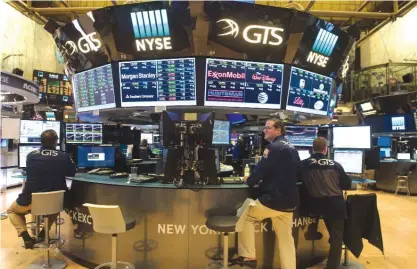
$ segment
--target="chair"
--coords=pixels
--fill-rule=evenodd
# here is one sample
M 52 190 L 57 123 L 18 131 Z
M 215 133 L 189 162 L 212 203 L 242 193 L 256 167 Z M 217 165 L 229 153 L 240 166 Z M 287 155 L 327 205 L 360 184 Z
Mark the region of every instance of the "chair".
M 122 268 L 129 269 L 135 269 L 134 265 L 130 263 L 121 261 L 117 261 L 117 250 L 118 234 L 123 233 L 134 228 L 136 224 L 136 220 L 130 221 L 126 220 L 123 216 L 120 207 L 117 205 L 99 205 L 87 203 L 83 204 L 83 206 L 88 207 L 93 220 L 93 228 L 95 232 L 100 233 L 108 234 L 112 234 L 112 257 L 111 262 L 104 263 L 98 266 L 94 269 L 97 269 L 110 266 L 111 269 L 121 268 L 117 265 L 125 266 Z
M 45 248 L 47 248 L 47 254 L 46 261 L 41 260 L 37 260 L 31 264 L 28 268 L 30 269 L 47 268 L 58 269 L 65 268 L 67 264 L 66 261 L 56 258 L 50 257 L 49 248 L 49 220 L 47 216 L 55 214 L 59 214 L 63 210 L 64 200 L 64 189 L 59 191 L 46 192 L 36 193 L 32 193 L 31 214 L 35 216 L 44 216 L 45 244 Z
M 398 191 L 402 189 L 405 189 L 407 191 L 407 195 L 410 196 L 409 179 L 410 174 L 411 176 L 411 171 L 405 176 L 397 176 L 397 185 L 395 193 L 396 196 L 398 192 Z
M 217 232 L 221 232 L 223 236 L 223 269 L 227 269 L 229 264 L 228 249 L 228 234 L 231 233 L 235 232 L 235 230 L 236 224 L 239 218 L 240 217 L 234 216 L 212 216 L 214 217 L 209 217 L 206 222 L 206 226 L 210 229 Z

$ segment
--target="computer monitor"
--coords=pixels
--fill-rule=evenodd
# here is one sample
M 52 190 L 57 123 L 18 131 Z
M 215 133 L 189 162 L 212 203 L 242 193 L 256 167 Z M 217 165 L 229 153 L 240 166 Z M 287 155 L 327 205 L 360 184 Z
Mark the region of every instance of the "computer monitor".
M 317 137 L 318 131 L 318 127 L 316 126 L 285 126 L 285 133 L 286 137 L 291 144 L 295 146 L 303 146 L 303 147 L 307 146 L 311 147 L 313 144 L 314 139 Z
M 409 153 L 397 153 L 397 160 L 410 160 L 411 158 L 411 154 Z
M 360 174 L 363 173 L 363 164 L 364 156 L 363 151 L 359 150 L 335 150 L 334 153 L 334 161 L 335 161 L 341 164 L 344 169 L 346 173 Z
M 377 140 L 377 146 L 382 147 L 391 147 L 391 137 L 378 137 Z
M 383 158 L 391 158 L 391 148 L 380 148 L 380 157 Z
M 297 150 L 300 158 L 300 160 L 304 160 L 310 158 L 311 155 L 309 150 Z
M 33 151 L 37 150 L 41 148 L 41 145 L 19 145 L 18 150 L 18 168 L 26 168 L 26 163 L 27 155 Z M 60 147 L 58 146 L 57 145 L 56 150 L 60 150 Z
M 103 125 L 98 123 L 99 124 L 93 123 L 66 123 L 65 128 L 65 133 L 66 143 L 75 144 L 103 144 Z
M 146 139 L 148 143 L 149 144 L 153 144 L 153 134 L 151 133 L 143 133 L 142 131 L 141 136 L 141 140 L 142 140 Z
M 1 139 L 1 148 L 8 148 L 8 139 Z
M 116 150 L 115 147 L 93 146 L 78 146 L 77 155 L 77 166 L 80 168 L 113 168 L 115 165 L 115 154 Z
M 333 127 L 333 148 L 348 149 L 367 149 L 371 148 L 371 131 L 370 126 L 348 126 L 344 127 Z
M 25 120 L 21 120 L 20 127 L 20 143 L 32 144 L 41 143 L 40 138 L 41 135 L 43 131 L 51 129 L 55 131 L 56 132 L 58 136 L 58 141 L 60 137 L 60 126 L 61 126 L 59 121 L 47 121 Z
M 216 120 L 214 121 L 213 134 L 213 144 L 218 145 L 230 145 L 230 122 L 228 121 Z

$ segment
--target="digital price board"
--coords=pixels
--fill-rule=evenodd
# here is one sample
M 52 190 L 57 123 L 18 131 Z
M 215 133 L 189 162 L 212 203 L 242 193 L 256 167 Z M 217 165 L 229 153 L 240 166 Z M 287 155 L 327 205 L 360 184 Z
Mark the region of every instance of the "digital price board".
M 327 115 L 330 98 L 330 94 L 333 84 L 332 78 L 311 72 L 298 68 L 292 66 L 291 72 L 288 95 L 286 109 L 293 111 L 303 112 L 321 115 Z
M 205 106 L 232 107 L 262 108 L 281 109 L 281 97 L 284 65 L 280 64 L 228 60 L 216 59 L 207 59 L 206 62 Z
M 113 78 L 111 64 L 110 64 L 79 73 L 74 75 L 73 83 L 74 87 L 74 95 L 77 111 L 80 112 L 90 111 L 100 109 L 112 108 L 116 107 L 114 92 Z
M 196 105 L 195 65 L 195 58 L 184 58 L 180 59 L 172 59 L 124 62 L 119 63 L 120 86 L 121 96 L 121 107 L 146 106 L 167 106 L 190 105 Z
M 67 77 L 63 74 L 53 73 L 48 72 L 39 70 L 33 70 L 33 80 L 39 84 L 39 93 L 40 103 L 53 104 L 57 105 L 66 104 L 73 104 L 72 89 L 71 84 Z

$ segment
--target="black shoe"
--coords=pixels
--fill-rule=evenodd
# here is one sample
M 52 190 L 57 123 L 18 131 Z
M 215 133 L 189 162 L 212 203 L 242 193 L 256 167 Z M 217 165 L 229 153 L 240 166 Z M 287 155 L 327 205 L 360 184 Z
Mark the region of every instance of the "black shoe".
M 33 249 L 33 248 L 36 243 L 36 239 L 34 238 L 30 238 L 32 239 L 27 240 L 29 239 L 24 240 L 26 239 L 23 239 L 24 243 L 25 250 L 26 249 Z
M 306 232 L 304 236 L 306 240 L 310 241 L 315 240 L 321 240 L 323 236 L 322 233 L 318 232 Z
M 241 257 L 236 258 L 234 261 L 234 262 L 242 267 L 245 266 L 247 266 L 251 268 L 256 268 L 257 266 L 257 260 L 245 260 L 245 257 L 239 256 Z

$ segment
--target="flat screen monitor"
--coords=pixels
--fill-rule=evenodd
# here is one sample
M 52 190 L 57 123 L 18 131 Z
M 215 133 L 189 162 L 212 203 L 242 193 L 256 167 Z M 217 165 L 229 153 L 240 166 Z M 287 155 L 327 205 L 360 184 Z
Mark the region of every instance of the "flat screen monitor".
M 27 155 L 33 151 L 37 150 L 41 148 L 41 145 L 19 145 L 18 150 L 18 167 L 21 168 L 26 168 L 26 163 Z M 56 150 L 60 150 L 60 147 L 58 146 L 57 145 Z
M 77 112 L 82 112 L 116 107 L 114 89 L 113 77 L 111 63 L 103 66 L 95 68 L 75 74 L 73 80 L 73 85 L 75 103 Z
M 410 160 L 411 158 L 411 154 L 409 153 L 397 153 L 397 159 L 400 160 Z
M 284 66 L 280 64 L 253 62 L 232 60 L 212 59 L 206 59 L 205 103 L 205 106 L 226 107 L 255 108 L 281 109 L 281 100 Z
M 160 143 L 160 135 L 158 134 L 153 134 L 153 143 L 155 144 L 156 143 Z
M 316 126 L 286 126 L 285 129 L 286 137 L 291 144 L 295 146 L 312 146 L 314 140 L 317 136 L 318 132 L 318 127 Z
M 380 148 L 380 157 L 383 158 L 391 158 L 391 148 Z
M 230 134 L 231 126 L 229 121 L 216 120 L 214 121 L 213 134 L 213 139 L 212 143 L 216 145 L 229 145 L 230 143 Z
M 300 158 L 300 160 L 304 160 L 310 158 L 311 155 L 309 150 L 297 150 Z
M 333 79 L 329 77 L 294 67 L 292 67 L 291 70 L 289 88 L 286 109 L 292 111 L 302 112 L 320 115 L 327 115 L 330 99 L 330 95 L 333 85 Z
M 369 111 L 374 110 L 373 105 L 372 106 L 371 102 L 367 102 L 360 104 L 361 109 L 364 113 L 365 112 Z
M 25 144 L 34 143 L 41 143 L 40 137 L 43 131 L 51 129 L 55 131 L 56 132 L 58 136 L 58 141 L 60 137 L 60 127 L 61 125 L 59 121 L 47 121 L 25 120 L 21 120 L 20 125 L 20 143 L 27 143 Z
M 1 148 L 8 148 L 8 139 L 1 139 Z
M 56 121 L 55 112 L 45 112 L 47 122 L 48 121 Z
M 38 70 L 33 70 L 33 80 L 39 84 L 39 95 L 40 103 L 60 105 L 69 105 L 73 104 L 72 91 L 72 87 L 70 82 L 66 75 L 62 74 L 54 73 Z
M 80 168 L 113 168 L 115 165 L 115 154 L 116 150 L 115 147 L 93 146 L 77 146 L 77 166 Z
M 346 173 L 360 174 L 363 173 L 363 151 L 359 150 L 335 150 L 334 153 L 334 160 L 342 165 Z
M 147 106 L 167 106 L 190 105 L 196 105 L 196 95 L 195 62 L 195 58 L 183 58 L 179 59 L 171 59 L 157 60 L 122 62 L 119 63 L 120 88 L 121 96 L 121 107 Z
M 388 137 L 384 136 L 382 137 L 378 137 L 377 140 L 377 146 L 382 147 L 391 147 L 391 137 Z
M 65 126 L 65 133 L 66 143 L 75 144 L 103 144 L 103 124 L 77 123 L 67 123 Z
M 231 125 L 235 125 L 242 124 L 248 121 L 247 117 L 245 115 L 236 113 L 232 113 L 234 114 L 226 114 L 226 116 L 228 120 L 231 124 Z
M 141 133 L 141 140 L 146 139 L 148 143 L 149 144 L 153 144 L 153 134 L 151 133 Z
M 367 149 L 371 148 L 371 131 L 370 126 L 351 126 L 347 127 L 333 127 L 333 148 L 356 149 Z

